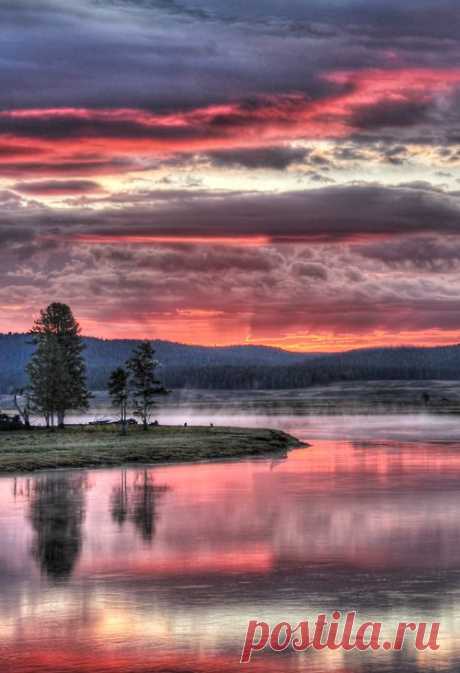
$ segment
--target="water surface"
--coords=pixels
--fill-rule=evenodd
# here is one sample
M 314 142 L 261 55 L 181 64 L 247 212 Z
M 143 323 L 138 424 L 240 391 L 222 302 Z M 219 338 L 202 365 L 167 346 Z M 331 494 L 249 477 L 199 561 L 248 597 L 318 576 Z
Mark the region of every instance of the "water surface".
M 116 673 L 241 671 L 239 658 L 248 620 L 255 618 L 274 623 L 283 620 L 294 622 L 325 612 L 357 610 L 360 620 L 382 620 L 390 632 L 398 621 L 441 621 L 441 649 L 435 653 L 416 653 L 410 645 L 401 652 L 353 653 L 258 654 L 248 668 L 253 671 L 335 673 L 460 670 L 460 421 L 427 417 L 381 417 L 303 418 L 282 416 L 274 423 L 312 443 L 312 447 L 293 451 L 287 458 L 126 469 L 61 471 L 0 479 L 0 671 L 19 673 Z M 267 424 L 267 419 L 237 417 L 232 422 Z

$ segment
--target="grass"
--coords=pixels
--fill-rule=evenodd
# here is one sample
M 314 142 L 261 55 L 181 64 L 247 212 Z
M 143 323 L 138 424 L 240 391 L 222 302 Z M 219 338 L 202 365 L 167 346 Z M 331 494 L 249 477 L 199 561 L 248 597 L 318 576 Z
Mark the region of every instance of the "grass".
M 230 427 L 188 427 L 164 426 L 154 427 L 145 432 L 139 427 L 130 428 L 126 436 L 121 435 L 117 426 L 73 426 L 59 431 L 51 432 L 43 428 L 10 432 L 0 432 L 0 473 L 20 472 L 54 468 L 112 466 L 134 463 L 192 462 L 214 459 L 227 459 L 256 456 L 273 453 L 282 453 L 292 448 L 303 445 L 300 441 L 282 431 L 266 429 L 253 429 Z

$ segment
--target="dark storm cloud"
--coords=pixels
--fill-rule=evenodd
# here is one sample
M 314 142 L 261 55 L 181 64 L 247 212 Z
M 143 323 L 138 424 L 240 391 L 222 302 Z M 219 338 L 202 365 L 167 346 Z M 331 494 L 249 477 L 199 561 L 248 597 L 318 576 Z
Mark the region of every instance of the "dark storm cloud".
M 358 2 L 342 3 L 342 16 L 346 15 L 348 6 L 354 15 L 355 23 L 351 28 L 351 32 L 361 40 L 377 41 L 386 38 L 385 45 L 400 45 L 416 49 L 417 41 L 433 47 L 435 44 L 447 46 L 450 41 L 458 44 L 458 22 L 460 18 L 460 10 L 456 0 L 439 0 L 439 2 L 412 0 L 402 3 L 398 0 L 379 0 L 371 4 L 362 0 Z
M 132 9 L 164 12 L 176 16 L 185 17 L 200 20 L 210 20 L 217 17 L 208 11 L 191 6 L 187 6 L 187 3 L 182 3 L 175 0 L 93 0 L 93 5 L 101 7 L 110 7 L 124 9 Z
M 299 91 L 316 100 L 335 89 L 332 84 L 321 81 L 320 74 L 339 68 L 357 69 L 388 65 L 385 51 L 393 44 L 403 44 L 405 65 L 442 66 L 453 61 L 450 50 L 458 47 L 458 1 L 444 0 L 405 3 L 379 0 L 370 4 L 361 0 L 328 2 L 280 1 L 216 3 L 210 0 L 182 1 L 101 1 L 79 0 L 78 4 L 58 0 L 6 0 L 0 4 L 0 24 L 2 28 L 2 67 L 0 75 L 0 104 L 2 108 L 41 107 L 143 107 L 151 109 L 182 109 L 269 93 Z M 421 51 L 414 42 L 421 37 L 431 41 Z M 415 47 L 407 46 L 411 39 Z
M 312 262 L 297 262 L 292 266 L 291 270 L 294 274 L 310 278 L 314 280 L 325 281 L 328 279 L 328 275 L 327 268 L 323 264 Z
M 305 60 L 307 47 L 302 45 L 286 50 L 284 43 L 273 41 L 268 52 L 268 44 L 263 36 L 250 41 L 244 29 L 216 21 L 212 29 L 198 16 L 188 22 L 186 27 L 165 9 L 166 3 L 156 3 L 156 7 L 138 7 L 136 11 L 126 11 L 120 6 L 97 4 L 82 0 L 77 5 L 64 2 L 22 2 L 0 4 L 0 24 L 2 28 L 2 68 L 0 78 L 0 103 L 2 108 L 41 107 L 143 107 L 151 109 L 181 109 L 263 93 L 310 88 L 312 93 L 326 88 L 324 84 L 315 83 L 316 77 L 313 71 L 301 73 L 293 67 L 297 57 Z M 171 73 L 174 73 L 174 86 L 171 86 Z
M 185 252 L 183 246 L 172 247 L 168 246 L 144 249 L 105 245 L 92 247 L 90 253 L 96 259 L 97 263 L 107 263 L 116 265 L 120 270 L 149 270 L 158 273 L 176 274 L 180 268 L 181 273 L 221 273 L 231 270 L 236 270 L 247 273 L 268 273 L 279 267 L 282 262 L 282 256 L 274 249 L 267 249 L 262 253 L 256 248 L 236 248 L 220 246 L 205 246 L 187 245 Z
M 0 177 L 17 178 L 27 177 L 32 175 L 37 176 L 65 176 L 69 174 L 76 175 L 85 175 L 114 174 L 131 170 L 134 170 L 137 166 L 135 162 L 125 158 L 111 158 L 95 160 L 80 160 L 76 158 L 65 161 L 32 161 L 0 162 Z
M 101 189 L 100 185 L 97 182 L 89 180 L 42 180 L 40 181 L 16 183 L 13 187 L 14 190 L 26 194 L 38 195 L 81 194 L 97 191 Z
M 186 238 L 196 236 L 216 237 L 241 236 L 265 236 L 274 241 L 305 240 L 337 240 L 379 235 L 383 236 L 432 231 L 460 234 L 460 198 L 423 189 L 401 188 L 385 188 L 377 186 L 355 186 L 351 187 L 331 187 L 276 195 L 258 194 L 222 196 L 208 195 L 191 199 L 187 197 L 160 204 L 146 212 L 133 210 L 126 213 L 109 211 L 101 215 L 89 216 L 93 227 L 104 233 L 105 229 L 101 224 L 104 219 L 109 225 L 109 231 L 119 230 L 121 235 L 128 233 L 125 223 L 129 222 L 129 232 L 164 236 L 173 235 Z
M 398 145 L 394 146 L 386 146 L 381 148 L 382 159 L 383 158 L 389 163 L 395 165 L 402 165 L 407 159 L 409 155 L 407 147 L 403 145 Z
M 32 156 L 35 154 L 42 154 L 47 153 L 45 149 L 38 146 L 31 146 L 30 144 L 24 145 L 20 145 L 8 143 L 0 143 L 0 160 L 5 158 L 9 159 L 17 157 Z
M 366 0 L 331 0 L 327 3 L 321 0 L 311 0 L 307 3 L 303 0 L 291 0 L 287 3 L 279 0 L 267 0 L 249 3 L 244 0 L 234 0 L 230 3 L 217 3 L 212 0 L 170 0 L 94 0 L 96 5 L 152 11 L 156 10 L 178 15 L 217 22 L 265 26 L 274 31 L 277 26 L 281 33 L 292 32 L 301 35 L 327 35 L 336 34 L 341 27 L 362 36 L 363 27 L 367 28 L 367 33 L 375 37 L 382 36 L 394 37 L 413 36 L 431 38 L 436 37 L 457 39 L 456 26 L 451 23 L 460 16 L 455 0 L 439 0 L 435 3 L 431 1 L 422 3 L 410 1 L 403 4 L 398 0 L 374 0 L 371 6 Z
M 147 124 L 141 122 L 134 119 L 122 120 L 100 119 L 88 117 L 83 118 L 70 111 L 59 115 L 42 112 L 40 116 L 28 117 L 0 117 L 0 134 L 8 136 L 13 135 L 18 138 L 34 138 L 46 140 L 64 140 L 85 138 L 134 140 L 153 139 L 170 139 L 174 140 L 200 138 L 207 136 L 210 132 L 208 128 L 201 126 L 194 127 L 189 125 L 184 127 Z M 239 117 L 239 124 L 243 126 L 246 122 L 244 117 Z
M 417 125 L 426 120 L 432 105 L 424 101 L 403 101 L 380 101 L 374 104 L 359 107 L 354 110 L 350 118 L 350 123 L 353 127 L 365 130 L 371 130 L 386 127 L 408 127 Z
M 421 272 L 425 271 L 439 273 L 448 273 L 460 267 L 460 242 L 452 237 L 420 236 L 419 237 L 373 243 L 355 247 L 355 252 L 366 258 L 380 261 L 390 268 L 395 269 Z
M 19 243 L 29 245 L 34 236 L 34 230 L 26 227 L 0 227 L 0 247 L 4 253 L 10 251 L 10 246 Z M 30 250 L 30 254 L 35 251 Z
M 22 212 L 0 214 L 0 224 L 32 218 L 35 225 L 55 232 L 55 236 L 86 237 L 127 240 L 131 237 L 173 237 L 183 241 L 197 237 L 213 239 L 263 237 L 274 242 L 359 240 L 375 236 L 382 237 L 426 233 L 460 234 L 460 196 L 426 188 L 424 184 L 417 183 L 413 186 L 386 188 L 374 185 L 338 186 L 277 194 L 255 193 L 216 193 L 177 191 L 172 194 L 159 190 L 143 193 L 140 202 L 133 193 L 133 205 L 129 204 L 130 193 L 124 195 L 124 207 L 111 208 L 108 201 L 105 209 L 89 210 L 39 210 L 29 214 Z
M 254 169 L 263 168 L 275 170 L 283 170 L 294 164 L 304 162 L 310 151 L 302 148 L 288 147 L 281 147 L 263 147 L 251 149 L 241 149 L 216 151 L 209 153 L 208 157 L 215 166 L 224 167 L 240 167 L 250 169 Z

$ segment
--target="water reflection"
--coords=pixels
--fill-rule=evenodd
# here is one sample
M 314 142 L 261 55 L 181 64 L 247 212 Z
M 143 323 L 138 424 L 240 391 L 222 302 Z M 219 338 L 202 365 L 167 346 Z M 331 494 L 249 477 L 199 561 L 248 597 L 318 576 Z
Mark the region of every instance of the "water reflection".
M 143 540 L 148 543 L 152 543 L 155 533 L 158 515 L 157 506 L 161 498 L 168 489 L 167 485 L 156 485 L 151 471 L 145 469 L 141 472 L 136 473 L 132 485 L 128 486 L 127 470 L 122 470 L 120 476 L 120 482 L 113 486 L 111 500 L 111 512 L 113 521 L 121 528 L 129 518 Z
M 42 572 L 52 579 L 65 579 L 70 576 L 81 551 L 82 539 L 82 528 L 85 512 L 84 493 L 86 482 L 85 476 L 71 476 L 60 473 L 56 475 L 48 475 L 36 478 L 33 482 L 30 498 L 30 510 L 29 515 L 32 526 L 35 533 L 32 545 L 32 555 L 39 565 Z
M 382 620 L 390 632 L 400 620 L 441 621 L 441 651 L 432 654 L 414 652 L 363 654 L 324 651 L 303 655 L 259 655 L 250 666 L 256 673 L 303 671 L 318 673 L 372 673 L 460 671 L 460 442 L 427 442 L 422 435 L 407 436 L 406 441 L 385 438 L 382 429 L 376 442 L 362 431 L 359 440 L 314 439 L 312 448 L 293 451 L 285 461 L 260 460 L 213 464 L 165 466 L 149 469 L 79 471 L 15 479 L 0 479 L 1 590 L 0 615 L 0 670 L 18 673 L 124 673 L 240 671 L 239 654 L 248 619 L 259 618 L 273 623 L 282 619 L 294 622 L 336 609 L 358 612 L 360 620 Z M 67 579 L 63 582 L 42 582 L 36 563 L 49 578 Z M 313 433 L 310 419 L 303 436 L 308 440 Z
M 111 502 L 111 512 L 113 521 L 118 524 L 119 527 L 123 526 L 128 516 L 128 496 L 127 473 L 126 469 L 120 472 L 120 483 L 114 485 L 112 489 Z

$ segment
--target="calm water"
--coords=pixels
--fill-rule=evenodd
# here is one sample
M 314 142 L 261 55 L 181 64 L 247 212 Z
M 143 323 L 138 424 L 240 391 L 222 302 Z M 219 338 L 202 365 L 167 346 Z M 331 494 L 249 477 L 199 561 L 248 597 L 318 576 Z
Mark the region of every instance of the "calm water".
M 287 459 L 148 468 L 68 471 L 0 479 L 0 668 L 1 672 L 29 673 L 116 673 L 241 671 L 239 657 L 248 619 L 256 618 L 275 623 L 284 619 L 293 622 L 336 610 L 358 610 L 360 621 L 380 620 L 390 632 L 398 621 L 441 621 L 441 649 L 435 653 L 415 653 L 411 646 L 399 653 L 365 653 L 321 652 L 301 654 L 258 654 L 248 670 L 280 673 L 296 671 L 339 673 L 413 671 L 460 671 L 460 421 L 417 417 L 306 419 L 282 417 L 275 422 L 312 443 L 312 447 L 291 452 Z

